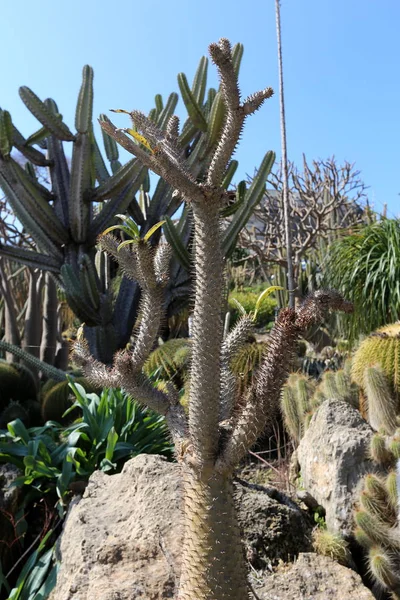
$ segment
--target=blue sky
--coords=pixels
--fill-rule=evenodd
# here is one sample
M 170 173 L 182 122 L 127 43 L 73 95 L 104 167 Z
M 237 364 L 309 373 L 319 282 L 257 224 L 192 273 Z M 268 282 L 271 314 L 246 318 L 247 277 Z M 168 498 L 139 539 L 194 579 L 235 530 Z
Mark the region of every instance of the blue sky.
M 19 85 L 28 85 L 41 98 L 54 97 L 68 125 L 73 126 L 75 106 L 83 64 L 91 64 L 95 71 L 95 116 L 114 107 L 150 111 L 155 93 L 178 91 L 175 75 L 183 70 L 191 81 L 201 55 L 206 54 L 208 44 L 224 36 L 235 42 L 243 42 L 245 50 L 241 71 L 241 87 L 244 96 L 266 86 L 278 87 L 274 0 L 239 2 L 235 0 L 168 0 L 119 1 L 114 5 L 103 0 L 41 1 L 37 3 L 26 0 L 3 0 L 1 38 L 3 57 L 0 69 L 0 106 L 10 111 L 18 128 L 27 136 L 37 129 L 37 123 L 24 106 L 18 95 Z M 387 202 L 389 216 L 400 214 L 400 184 L 398 180 L 400 128 L 399 111 L 400 3 L 396 0 L 282 0 L 282 27 L 289 158 L 300 165 L 303 151 L 309 159 L 326 158 L 334 154 L 339 162 L 345 159 L 355 163 L 369 189 L 369 198 L 379 212 Z M 239 176 L 253 172 L 267 150 L 272 149 L 280 154 L 279 119 L 279 103 L 277 93 L 247 124 L 237 156 L 241 164 Z M 121 126 L 127 126 L 126 117 L 117 114 L 113 119 Z M 216 84 L 214 67 L 209 70 L 209 85 Z

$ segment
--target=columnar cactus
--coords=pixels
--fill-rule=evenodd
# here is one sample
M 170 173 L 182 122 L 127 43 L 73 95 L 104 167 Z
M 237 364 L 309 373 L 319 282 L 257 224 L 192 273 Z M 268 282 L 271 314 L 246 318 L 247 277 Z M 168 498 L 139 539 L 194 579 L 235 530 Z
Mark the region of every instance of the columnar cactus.
M 178 393 L 171 382 L 165 390 L 155 389 L 143 375 L 142 367 L 153 346 L 164 312 L 163 300 L 168 281 L 168 248 L 161 246 L 155 251 L 143 237 L 129 246 L 120 247 L 118 240 L 108 233 L 101 238 L 101 246 L 118 261 L 127 276 L 138 281 L 142 289 L 141 317 L 133 348 L 117 353 L 111 368 L 93 358 L 84 339 L 76 344 L 75 353 L 87 376 L 99 385 L 121 386 L 139 401 L 165 416 L 175 443 L 178 459 L 181 464 L 184 490 L 184 538 L 178 600 L 243 600 L 250 597 L 246 566 L 232 494 L 233 469 L 256 441 L 278 409 L 280 394 L 298 338 L 311 325 L 320 321 L 330 309 L 351 309 L 337 292 L 319 291 L 307 298 L 299 308 L 282 310 L 271 333 L 268 350 L 250 388 L 238 402 L 234 396 L 235 388 L 230 386 L 229 362 L 251 329 L 251 319 L 244 316 L 223 341 L 222 305 L 224 282 L 224 243 L 230 243 L 236 224 L 222 232 L 223 209 L 228 199 L 223 183 L 247 116 L 255 112 L 273 92 L 269 87 L 241 101 L 233 52 L 229 40 L 221 39 L 219 43 L 210 45 L 210 55 L 218 70 L 221 83 L 219 100 L 225 111 L 223 126 L 215 140 L 211 157 L 203 178 L 199 181 L 179 142 L 179 122 L 176 116 L 169 118 L 165 131 L 138 110 L 130 113 L 136 130 L 140 133 L 139 146 L 103 116 L 101 124 L 105 131 L 146 166 L 165 179 L 192 210 L 194 226 L 194 252 L 195 288 L 189 404 L 187 418 L 178 400 Z M 265 180 L 258 179 L 244 195 L 243 211 L 248 211 L 251 196 L 264 194 Z M 267 152 L 260 171 L 268 172 L 275 156 Z M 200 120 L 203 110 L 193 101 Z
M 40 129 L 25 139 L 15 126 L 8 111 L 0 109 L 0 184 L 14 213 L 36 243 L 36 250 L 0 244 L 0 255 L 50 273 L 64 290 L 70 307 L 85 325 L 85 334 L 93 354 L 105 363 L 110 362 L 115 351 L 128 343 L 138 312 L 140 289 L 136 282 L 124 278 L 113 300 L 109 265 L 96 251 L 97 236 L 114 221 L 117 213 L 128 213 L 135 219 L 143 236 L 161 219 L 167 219 L 165 234 L 174 244 L 177 256 L 186 263 L 182 264 L 177 260 L 172 264 L 165 299 L 169 314 L 179 309 L 190 293 L 190 258 L 186 247 L 191 237 L 191 218 L 185 210 L 178 231 L 170 219 L 182 203 L 182 197 L 173 193 L 174 187 L 165 179 L 160 179 L 151 198 L 147 166 L 135 157 L 122 166 L 119 160 L 118 146 L 113 138 L 103 131 L 104 149 L 111 168 L 106 166 L 93 132 L 92 117 L 93 93 L 93 69 L 87 65 L 83 68 L 83 79 L 77 102 L 74 132 L 65 124 L 53 99 L 41 100 L 26 85 L 20 88 L 21 99 L 40 123 Z M 179 87 L 189 115 L 179 136 L 182 152 L 195 178 L 201 180 L 210 161 L 223 123 L 225 111 L 221 91 L 206 87 L 208 60 L 202 57 L 191 88 L 184 74 L 179 75 Z M 251 204 L 261 200 L 259 184 L 251 197 L 252 203 L 234 203 L 226 209 L 231 214 L 240 208 L 234 218 L 224 249 L 225 257 L 232 251 L 238 234 L 248 219 Z M 148 116 L 156 128 L 164 132 L 178 101 L 178 94 L 172 93 L 165 104 L 160 94 L 155 96 L 155 107 Z M 49 188 L 40 184 L 33 166 L 48 169 Z M 238 164 L 234 159 L 224 175 L 223 188 L 229 186 Z M 237 44 L 234 49 L 235 72 L 239 70 L 243 47 Z M 25 170 L 11 153 L 16 148 L 28 162 Z M 72 160 L 69 166 L 64 150 L 70 145 Z M 155 245 L 160 237 L 159 231 L 152 241 Z M 48 323 L 47 337 L 53 335 Z M 265 171 L 258 177 L 264 182 Z
M 316 381 L 301 374 L 292 373 L 283 389 L 281 401 L 281 407 L 286 427 L 294 443 L 297 445 L 303 436 L 307 426 L 309 416 L 314 408 L 312 401 L 316 387 Z
M 355 514 L 356 529 L 355 536 L 359 543 L 366 548 L 371 573 L 384 589 L 392 593 L 393 599 L 400 599 L 400 549 L 398 495 L 399 491 L 396 484 L 396 471 L 390 471 L 385 480 L 373 474 L 366 475 L 364 482 L 364 488 L 360 497 L 360 507 Z
M 336 371 L 325 371 L 318 386 L 314 379 L 295 373 L 291 374 L 283 390 L 281 402 L 281 408 L 287 429 L 294 443 L 297 445 L 304 434 L 310 420 L 316 409 L 327 399 L 334 399 L 348 402 L 355 407 L 358 401 L 358 388 L 355 384 L 351 382 L 349 374 L 343 369 Z

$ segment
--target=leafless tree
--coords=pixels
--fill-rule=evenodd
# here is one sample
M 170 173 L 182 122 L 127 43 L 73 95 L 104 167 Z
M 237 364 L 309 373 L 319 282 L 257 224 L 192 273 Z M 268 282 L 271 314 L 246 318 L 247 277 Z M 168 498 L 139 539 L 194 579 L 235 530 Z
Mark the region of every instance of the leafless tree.
M 292 256 L 295 284 L 297 284 L 302 264 L 311 251 L 317 250 L 321 239 L 329 242 L 345 230 L 365 221 L 366 216 L 363 207 L 366 187 L 360 178 L 360 172 L 354 169 L 354 164 L 346 162 L 339 167 L 334 157 L 325 160 L 315 160 L 309 165 L 304 155 L 302 173 L 293 164 L 289 162 L 289 200 Z M 286 239 L 282 189 L 283 189 L 282 173 L 280 169 L 270 175 L 266 198 L 257 208 L 254 215 L 241 235 L 241 245 L 250 251 L 250 258 L 255 260 L 263 273 L 267 272 L 274 265 L 287 269 Z

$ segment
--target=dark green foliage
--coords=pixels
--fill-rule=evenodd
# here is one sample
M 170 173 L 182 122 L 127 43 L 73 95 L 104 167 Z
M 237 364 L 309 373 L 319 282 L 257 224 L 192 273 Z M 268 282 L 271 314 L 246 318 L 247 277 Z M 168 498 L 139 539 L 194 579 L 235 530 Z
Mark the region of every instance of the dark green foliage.
M 354 303 L 354 314 L 343 317 L 346 336 L 355 341 L 361 333 L 368 333 L 383 325 L 393 322 L 399 318 L 400 290 L 398 283 L 400 279 L 400 221 L 396 219 L 383 219 L 368 226 L 361 228 L 351 235 L 347 235 L 330 247 L 328 260 L 324 270 L 327 285 L 334 287 L 344 293 L 347 298 Z
M 28 412 L 19 402 L 15 402 L 11 400 L 5 409 L 1 413 L 0 427 L 3 427 L 7 425 L 7 423 L 16 419 L 20 419 L 24 424 L 29 424 L 29 416 Z
M 30 371 L 21 365 L 17 365 L 16 363 L 10 364 L 4 360 L 0 360 L 0 405 L 3 410 L 11 400 L 23 402 L 27 400 L 36 400 L 37 392 L 35 381 Z
M 68 381 L 61 382 L 57 382 L 53 380 L 48 380 L 42 390 L 41 409 L 42 417 L 44 422 L 53 421 L 64 424 L 71 421 L 71 414 L 69 418 L 63 417 L 64 413 L 74 403 L 74 398 Z M 78 377 L 73 380 L 85 388 L 86 392 L 100 392 L 99 388 L 90 383 L 83 377 Z
M 144 372 L 150 377 L 166 381 L 173 381 L 179 390 L 182 382 L 187 378 L 187 372 L 190 361 L 190 339 L 184 338 L 178 338 L 176 339 L 171 339 L 160 345 L 151 353 L 144 366 Z
M 121 468 L 124 462 L 130 458 L 144 452 L 162 454 L 171 457 L 172 449 L 163 418 L 146 409 L 142 409 L 121 390 L 105 390 L 99 395 L 92 393 L 88 395 L 79 383 L 71 383 L 76 402 L 69 408 L 80 415 L 73 424 L 65 427 L 53 421 L 48 421 L 44 426 L 27 429 L 19 419 L 9 423 L 6 430 L 0 431 L 0 462 L 12 462 L 22 471 L 23 475 L 17 479 L 17 485 L 33 485 L 38 494 L 48 493 L 57 489 L 61 504 L 66 501 L 70 482 L 78 477 L 86 479 L 97 469 L 114 472 Z
M 30 370 L 26 367 L 17 363 L 9 363 L 4 360 L 0 360 L 0 428 L 6 426 L 7 422 L 19 418 L 28 426 L 37 423 L 37 411 L 36 407 L 37 393 L 37 389 L 35 380 Z
M 59 565 L 55 563 L 56 547 L 52 540 L 53 530 L 50 529 L 40 541 L 37 548 L 29 554 L 27 559 L 24 563 L 18 578 L 12 589 L 3 572 L 1 562 L 0 563 L 0 595 L 4 586 L 4 593 L 7 594 L 7 600 L 46 600 L 55 586 Z M 2 594 L 1 598 L 5 598 L 6 596 Z
M 71 496 L 74 482 L 83 486 L 91 474 L 98 469 L 111 473 L 119 471 L 126 460 L 141 453 L 157 453 L 171 458 L 172 449 L 163 419 L 146 409 L 142 409 L 121 390 L 104 390 L 100 397 L 95 394 L 87 395 L 79 383 L 74 388 L 76 401 L 74 409 L 80 416 L 73 424 L 65 428 L 54 422 L 49 422 L 44 426 L 27 429 L 19 419 L 9 422 L 7 431 L 0 431 L 0 463 L 14 463 L 22 472 L 13 485 L 21 486 L 20 503 L 16 510 L 20 510 L 22 515 L 29 514 L 31 504 L 46 496 L 46 506 L 58 509 L 59 517 L 63 518 Z M 54 536 L 51 529 L 35 550 L 28 555 L 15 585 L 21 587 L 21 595 L 9 597 L 29 600 L 37 590 L 44 596 L 35 596 L 36 600 L 45 599 L 55 584 L 57 565 L 52 566 L 55 557 Z M 20 522 L 24 526 L 20 543 L 30 533 L 36 536 L 38 523 L 27 521 L 23 515 Z M 0 563 L 0 593 L 3 586 L 10 594 L 10 586 L 3 576 Z

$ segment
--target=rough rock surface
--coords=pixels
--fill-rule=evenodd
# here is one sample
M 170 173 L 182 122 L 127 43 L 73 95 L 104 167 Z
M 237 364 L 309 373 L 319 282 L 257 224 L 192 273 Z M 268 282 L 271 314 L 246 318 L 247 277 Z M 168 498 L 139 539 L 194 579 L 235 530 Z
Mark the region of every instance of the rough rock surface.
M 376 467 L 368 458 L 368 452 L 373 431 L 369 425 L 364 421 L 359 412 L 346 402 L 334 400 L 326 400 L 314 415 L 306 432 L 297 450 L 297 458 L 300 466 L 301 484 L 326 510 L 326 522 L 329 528 L 346 536 L 350 536 L 354 527 L 353 520 L 353 508 L 358 496 L 362 480 L 366 473 L 375 471 Z
M 257 594 L 261 600 L 373 600 L 374 596 L 363 584 L 359 575 L 350 569 L 340 565 L 329 558 L 310 553 L 300 554 L 297 561 L 293 564 L 283 566 L 274 574 L 266 578 L 264 583 L 260 586 L 254 586 Z
M 110 476 L 98 471 L 93 474 L 82 499 L 71 507 L 63 532 L 59 549 L 61 564 L 55 588 L 50 596 L 51 600 L 155 600 L 173 597 L 175 588 L 174 570 L 178 568 L 181 550 L 180 505 L 179 479 L 176 465 L 167 462 L 158 456 L 141 455 L 126 463 L 121 474 Z
M 292 561 L 301 552 L 306 552 L 312 550 L 311 535 L 315 523 L 293 502 L 274 488 L 269 488 L 269 494 L 260 486 L 243 487 L 239 485 L 236 489 L 235 496 L 237 501 L 239 522 L 243 533 L 243 539 L 247 558 L 253 567 L 258 570 L 264 570 L 276 565 L 281 561 L 285 562 Z
M 51 596 L 51 600 L 156 600 L 174 597 L 182 547 L 181 510 L 179 467 L 156 456 L 141 455 L 126 463 L 121 474 L 109 476 L 97 471 L 92 477 L 82 499 L 74 503 L 69 512 L 59 548 L 61 564 L 56 587 Z M 268 492 L 261 486 L 245 486 L 238 484 L 235 489 L 239 508 L 239 518 L 244 530 L 244 542 L 248 559 L 257 570 L 276 565 L 279 559 L 292 559 L 300 551 L 309 551 L 311 524 L 299 507 L 272 487 Z

